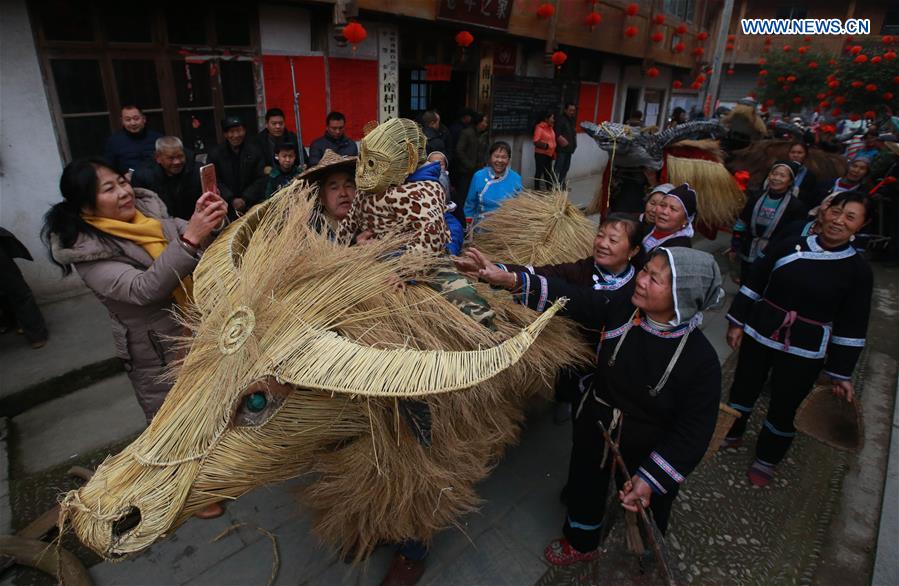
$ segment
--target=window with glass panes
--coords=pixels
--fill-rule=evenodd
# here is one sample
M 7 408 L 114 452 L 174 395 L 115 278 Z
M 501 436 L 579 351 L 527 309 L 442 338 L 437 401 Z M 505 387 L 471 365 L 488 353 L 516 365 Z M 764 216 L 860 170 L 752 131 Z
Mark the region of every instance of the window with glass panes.
M 187 147 L 201 154 L 223 139 L 219 124 L 226 115 L 241 116 L 250 132 L 257 127 L 261 113 L 257 110 L 256 97 L 262 79 L 255 58 L 259 53 L 257 13 L 253 3 L 169 2 L 130 1 L 125 4 L 108 0 L 30 0 L 29 5 L 64 159 L 101 154 L 106 137 L 121 127 L 120 114 L 122 106 L 138 105 L 148 118 L 147 127 L 182 138 Z
M 410 110 L 414 112 L 420 112 L 426 110 L 428 106 L 429 96 L 429 86 L 427 82 L 426 70 L 412 70 L 410 73 Z

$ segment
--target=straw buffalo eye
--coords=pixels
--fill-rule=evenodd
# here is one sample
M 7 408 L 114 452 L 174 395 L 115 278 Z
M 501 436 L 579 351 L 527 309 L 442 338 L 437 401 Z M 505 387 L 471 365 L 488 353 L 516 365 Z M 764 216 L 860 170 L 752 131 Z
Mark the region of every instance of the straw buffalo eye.
M 259 413 L 266 407 L 268 400 L 264 392 L 255 392 L 245 398 L 245 406 L 248 411 L 252 413 Z
M 272 378 L 268 377 L 250 384 L 236 401 L 236 405 L 231 424 L 236 427 L 253 427 L 260 426 L 266 423 L 273 417 L 289 396 L 293 388 L 287 385 L 279 383 Z

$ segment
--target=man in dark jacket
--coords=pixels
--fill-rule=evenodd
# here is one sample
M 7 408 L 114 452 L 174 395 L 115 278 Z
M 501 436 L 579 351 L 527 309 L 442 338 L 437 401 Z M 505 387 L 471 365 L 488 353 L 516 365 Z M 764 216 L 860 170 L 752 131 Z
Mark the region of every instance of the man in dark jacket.
M 451 136 L 453 148 L 458 142 L 462 131 L 471 126 L 473 117 L 477 113 L 469 108 L 464 108 L 459 118 L 449 126 L 449 131 Z
M 193 154 L 185 150 L 181 140 L 173 135 L 157 139 L 154 159 L 145 163 L 134 172 L 131 182 L 132 186 L 147 189 L 156 193 L 165 204 L 170 216 L 189 220 L 193 213 L 197 201 L 203 192 L 199 173 L 195 166 Z
M 114 133 L 107 139 L 104 149 L 104 156 L 114 168 L 123 174 L 135 170 L 145 162 L 152 159 L 155 148 L 155 141 L 163 135 L 155 130 L 146 128 L 146 118 L 139 107 L 132 105 L 125 105 L 121 112 L 122 129 Z
M 267 177 L 265 173 L 266 161 L 265 156 L 258 146 L 246 140 L 246 130 L 241 118 L 230 116 L 223 119 L 222 126 L 226 140 L 214 148 L 209 154 L 208 161 L 215 165 L 218 182 L 222 192 L 220 196 L 228 202 L 233 212 L 243 213 L 261 200 Z
M 442 125 L 440 116 L 435 110 L 429 110 L 422 114 L 421 121 L 424 133 L 427 139 L 426 149 L 428 154 L 435 152 L 442 152 L 447 158 L 447 165 L 451 159 L 453 144 L 451 135 L 448 129 Z
M 555 126 L 557 147 L 556 151 L 555 172 L 558 178 L 559 184 L 565 185 L 567 174 L 570 168 L 571 158 L 577 146 L 576 127 L 576 105 L 572 103 L 567 103 L 561 115 L 556 120 Z
M 326 150 L 331 150 L 340 155 L 349 156 L 358 156 L 358 149 L 356 143 L 345 135 L 346 118 L 341 112 L 331 111 L 326 118 L 326 133 L 321 137 L 317 139 L 310 145 L 309 154 L 308 166 L 314 166 L 319 163 Z
M 279 108 L 270 108 L 265 115 L 265 128 L 256 135 L 256 143 L 266 157 L 266 166 L 276 169 L 279 164 L 275 158 L 275 147 L 283 143 L 299 144 L 297 135 L 286 128 L 284 111 Z M 304 150 L 297 153 L 297 164 L 303 165 L 307 158 Z

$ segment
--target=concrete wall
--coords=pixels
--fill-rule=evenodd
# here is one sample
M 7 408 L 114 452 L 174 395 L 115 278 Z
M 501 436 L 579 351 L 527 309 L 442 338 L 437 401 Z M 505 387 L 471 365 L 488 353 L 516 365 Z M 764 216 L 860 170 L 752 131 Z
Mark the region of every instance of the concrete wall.
M 4 0 L 3 16 L 0 20 L 0 127 L 0 224 L 14 233 L 31 250 L 36 262 L 17 261 L 38 299 L 59 298 L 81 292 L 85 289 L 77 277 L 62 279 L 59 270 L 49 262 L 46 250 L 39 238 L 43 215 L 53 203 L 60 201 L 58 186 L 62 163 L 44 84 L 41 74 L 33 36 L 24 0 Z

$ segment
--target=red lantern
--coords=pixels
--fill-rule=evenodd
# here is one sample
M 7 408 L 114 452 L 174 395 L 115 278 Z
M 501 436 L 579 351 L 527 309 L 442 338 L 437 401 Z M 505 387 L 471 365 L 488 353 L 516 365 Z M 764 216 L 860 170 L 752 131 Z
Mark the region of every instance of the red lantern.
M 894 41 L 894 37 L 891 35 L 883 35 L 882 40 L 883 44 L 888 45 L 892 44 Z
M 734 45 L 730 43 L 729 42 L 726 46 L 726 50 L 728 51 L 732 51 L 734 49 Z
M 586 24 L 592 29 L 596 26 L 601 23 L 602 18 L 600 14 L 596 12 L 589 12 L 585 19 Z
M 684 43 L 680 42 L 676 44 L 675 44 L 673 48 L 671 49 L 676 53 L 680 53 L 684 51 L 685 47 Z
M 784 52 L 790 52 L 791 50 L 791 46 L 789 45 L 784 45 L 782 49 L 783 49 Z
M 838 105 L 842 105 L 846 103 L 846 98 L 843 96 L 838 96 L 834 98 L 834 102 Z
M 768 106 L 772 106 L 775 104 L 775 100 L 773 99 L 768 99 L 765 101 L 765 105 Z
M 692 52 L 693 55 L 697 57 L 701 57 L 704 53 L 704 48 L 702 47 L 695 47 Z
M 856 45 L 851 47 L 849 51 L 853 55 L 858 55 L 863 49 L 863 47 L 859 45 Z
M 868 61 L 868 57 L 867 56 L 863 54 L 859 54 L 859 55 L 855 57 L 854 62 L 857 63 L 864 63 Z
M 701 74 L 700 74 L 696 76 L 695 80 L 700 82 L 701 83 L 705 81 L 707 79 L 705 75 Z
M 653 78 L 657 77 L 660 73 L 659 69 L 655 67 L 651 67 L 646 70 L 646 74 L 648 77 Z
M 820 103 L 819 101 L 819 108 L 822 109 L 826 109 L 830 106 L 829 102 L 825 101 L 821 101 Z
M 834 89 L 838 88 L 840 84 L 839 81 L 835 80 L 831 80 L 833 81 L 828 82 L 828 86 L 833 89 Z
M 735 41 L 735 35 L 731 34 L 727 36 L 727 42 L 731 43 Z
M 854 122 L 856 122 L 860 120 L 862 118 L 856 113 L 851 113 L 849 117 L 850 120 Z
M 896 59 L 897 53 L 893 51 L 886 51 L 888 52 L 884 53 L 883 58 L 889 61 Z
M 695 90 L 697 90 L 701 88 L 703 83 L 696 81 L 691 84 L 691 88 Z
M 899 76 L 895 76 L 893 79 L 894 85 L 899 85 Z
M 835 108 L 830 111 L 831 115 L 835 117 L 839 116 L 841 113 L 841 109 L 839 108 Z
M 798 96 L 795 96 L 792 100 L 794 104 L 798 105 L 802 103 L 802 97 Z
M 870 83 L 865 86 L 865 90 L 868 92 L 873 92 L 877 91 L 877 85 L 872 83 Z
M 655 15 L 653 20 L 656 25 L 663 25 L 665 22 L 665 16 L 662 14 L 659 14 Z
M 367 31 L 360 23 L 353 21 L 346 25 L 343 30 L 343 35 L 346 40 L 352 44 L 354 48 L 358 44 L 365 40 L 367 36 Z
M 683 85 L 681 81 L 679 80 L 674 80 L 672 83 L 672 88 L 675 89 L 680 89 L 682 86 Z
M 764 69 L 763 69 L 758 72 L 759 77 L 760 76 L 766 76 L 768 75 L 768 71 Z
M 822 100 L 824 99 L 827 94 L 823 92 L 819 92 L 816 96 L 817 99 Z
M 881 56 L 874 56 L 870 60 L 872 64 L 877 64 L 881 62 L 882 58 Z
M 544 2 L 538 6 L 536 13 L 539 18 L 544 19 L 552 17 L 555 11 L 555 6 L 548 2 Z
M 625 11 L 628 16 L 634 16 L 638 14 L 639 10 L 639 6 L 635 3 L 629 3 L 626 8 Z
M 560 50 L 553 53 L 551 57 L 552 64 L 557 67 L 561 67 L 566 61 L 568 57 L 566 53 Z
M 707 32 L 706 31 L 702 31 L 697 34 L 697 40 L 701 42 L 706 40 L 709 36 Z
M 817 62 L 815 61 L 810 61 L 807 66 L 807 67 L 811 69 L 815 69 L 819 66 Z
M 664 39 L 664 34 L 660 32 L 656 32 L 652 34 L 650 38 L 651 38 L 652 42 L 657 43 L 662 42 Z
M 787 81 L 791 83 L 795 82 L 797 78 L 793 75 L 789 75 L 786 79 Z
M 731 68 L 729 68 L 726 70 L 726 74 L 729 75 L 733 75 L 735 72 L 735 70 Z
M 799 54 L 803 54 L 807 53 L 808 49 L 808 47 L 804 46 L 800 46 L 797 50 L 797 51 Z
M 827 63 L 831 66 L 836 66 L 837 64 L 837 63 L 836 59 L 830 59 Z
M 882 96 L 883 100 L 885 101 L 889 101 L 893 100 L 894 96 L 895 95 L 891 92 L 885 92 Z
M 630 38 L 631 38 L 635 37 L 638 33 L 638 31 L 637 27 L 633 26 L 629 26 L 624 29 L 624 35 Z
M 686 33 L 688 31 L 688 27 L 683 24 L 681 24 L 677 26 L 675 30 L 678 35 L 682 35 Z
M 875 119 L 876 117 L 876 112 L 870 110 L 865 112 L 864 113 L 864 117 L 867 119 Z
M 864 85 L 862 81 L 858 80 L 855 80 L 850 83 L 851 87 L 856 88 L 856 89 L 861 87 Z
M 463 48 L 466 48 L 472 44 L 474 40 L 473 36 L 470 32 L 463 30 L 455 35 L 455 41 L 457 45 Z
M 758 65 L 762 66 L 766 64 L 767 62 L 765 58 L 760 58 L 758 61 Z

